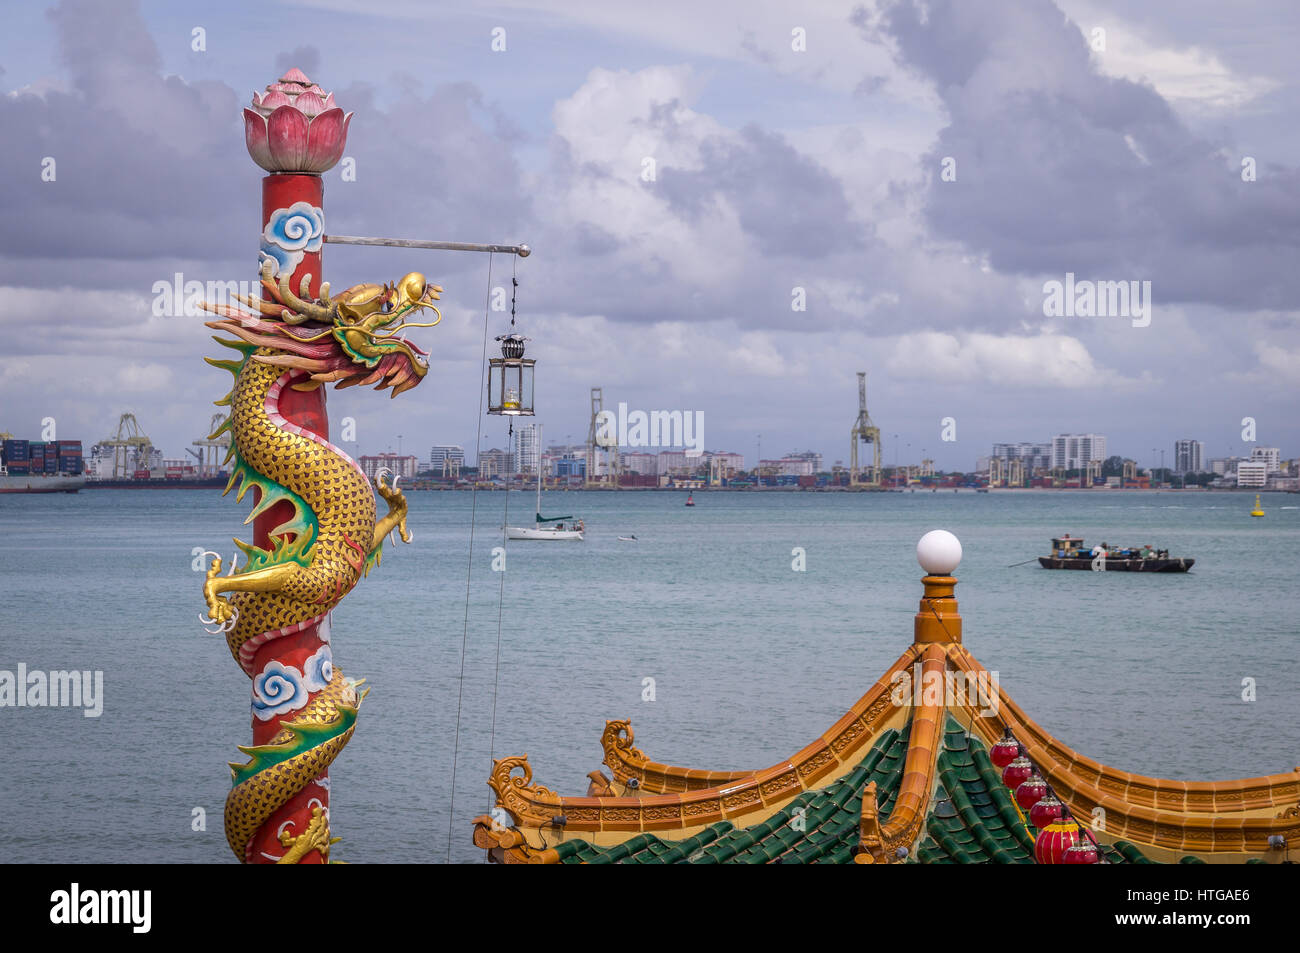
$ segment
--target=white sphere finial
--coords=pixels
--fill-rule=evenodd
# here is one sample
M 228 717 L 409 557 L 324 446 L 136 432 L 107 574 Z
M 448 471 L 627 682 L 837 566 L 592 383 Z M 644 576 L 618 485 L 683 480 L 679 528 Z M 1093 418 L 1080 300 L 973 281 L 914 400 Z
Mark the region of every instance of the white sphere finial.
M 922 568 L 930 575 L 951 575 L 961 561 L 962 555 L 962 545 L 955 535 L 945 530 L 934 530 L 925 534 L 917 543 L 917 559 Z

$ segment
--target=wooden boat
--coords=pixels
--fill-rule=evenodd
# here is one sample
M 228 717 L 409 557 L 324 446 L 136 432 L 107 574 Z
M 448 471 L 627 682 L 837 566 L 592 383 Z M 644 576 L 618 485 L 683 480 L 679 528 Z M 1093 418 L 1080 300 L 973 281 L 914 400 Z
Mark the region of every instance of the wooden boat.
M 1154 551 L 1149 548 L 1137 549 L 1113 549 L 1098 547 L 1085 550 L 1083 538 L 1067 536 L 1052 539 L 1052 554 L 1038 557 L 1041 567 L 1048 569 L 1065 569 L 1122 572 L 1153 572 L 1164 573 L 1188 571 L 1195 563 L 1195 558 L 1169 556 L 1165 550 Z

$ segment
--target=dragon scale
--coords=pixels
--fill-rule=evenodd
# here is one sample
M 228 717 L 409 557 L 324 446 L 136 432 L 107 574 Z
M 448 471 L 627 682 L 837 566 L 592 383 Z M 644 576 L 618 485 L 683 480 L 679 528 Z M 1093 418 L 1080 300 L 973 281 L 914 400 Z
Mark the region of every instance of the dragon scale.
M 441 289 L 413 273 L 396 285 L 358 285 L 331 299 L 325 284 L 319 298 L 299 298 L 265 267 L 262 282 L 272 301 L 238 298 L 249 312 L 225 304 L 204 306 L 222 318 L 207 325 L 234 337 L 214 340 L 241 353 L 238 360 L 208 360 L 235 375 L 234 389 L 217 404 L 230 406 L 230 416 L 214 435 L 229 432 L 231 473 L 226 493 L 238 486 L 237 501 L 253 490 L 253 505 L 246 524 L 272 513 L 279 522 L 267 532 L 267 547 L 234 540 L 245 561 L 224 576 L 219 555 L 211 561 L 204 586 L 208 622 L 224 633 L 231 655 L 253 682 L 254 734 L 271 735 L 266 743 L 240 747 L 250 761 L 231 764 L 233 784 L 225 806 L 225 832 L 230 849 L 242 861 L 265 859 L 295 863 L 315 851 L 327 860 L 330 844 L 325 773 L 354 733 L 362 691 L 334 665 L 329 642 L 329 612 L 379 561 L 385 536 L 396 530 L 409 543 L 404 494 L 378 474 L 372 484 L 351 457 L 322 436 L 286 418 L 280 403 L 291 390 L 313 390 L 332 380 L 338 387 L 368 382 L 397 394 L 418 384 L 428 370 L 423 351 L 395 335 L 406 315 L 430 305 Z M 268 854 L 262 828 L 314 781 L 322 790 L 304 831 L 285 821 L 272 833 L 286 852 Z M 276 645 L 302 633 L 316 636 L 290 653 L 276 651 Z M 387 513 L 379 518 L 376 495 L 387 503 Z

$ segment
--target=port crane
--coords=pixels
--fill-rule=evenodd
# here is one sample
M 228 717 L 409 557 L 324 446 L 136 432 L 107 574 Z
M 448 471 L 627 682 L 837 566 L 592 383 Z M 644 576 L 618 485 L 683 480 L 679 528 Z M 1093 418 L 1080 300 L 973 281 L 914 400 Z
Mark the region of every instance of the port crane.
M 859 412 L 851 432 L 850 477 L 850 485 L 880 486 L 881 478 L 881 445 L 880 430 L 873 423 L 867 409 L 866 396 L 866 372 L 858 372 Z M 872 448 L 872 463 L 866 470 L 866 480 L 859 465 L 859 443 L 871 444 Z
M 217 435 L 218 429 L 222 427 L 227 419 L 226 415 L 219 413 L 212 415 L 207 437 L 194 440 L 192 446 L 199 449 L 186 448 L 186 452 L 196 459 L 200 478 L 214 476 L 218 474 L 229 453 L 231 438 L 228 430 Z
M 612 441 L 598 439 L 598 433 L 601 429 L 601 415 L 603 408 L 603 389 L 599 387 L 591 387 L 591 417 L 587 442 L 587 459 L 584 485 L 588 488 L 610 485 L 615 489 L 619 488 L 621 471 L 620 450 L 616 431 Z M 605 474 L 598 475 L 598 463 L 604 459 Z
M 133 413 L 123 413 L 119 419 L 116 435 L 100 441 L 99 446 L 113 448 L 113 466 L 112 479 L 125 479 L 132 475 L 132 471 L 141 463 L 147 466 L 152 444 L 150 438 L 143 433 Z

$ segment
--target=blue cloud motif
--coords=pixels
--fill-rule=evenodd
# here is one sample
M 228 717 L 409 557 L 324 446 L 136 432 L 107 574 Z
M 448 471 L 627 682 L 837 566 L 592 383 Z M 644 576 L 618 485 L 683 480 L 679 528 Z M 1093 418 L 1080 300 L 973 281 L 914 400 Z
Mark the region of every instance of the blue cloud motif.
M 318 692 L 327 687 L 333 676 L 332 654 L 329 645 L 324 645 L 304 663 L 303 671 L 304 683 L 309 692 Z
M 289 207 L 276 209 L 270 216 L 262 235 L 260 264 L 266 258 L 273 258 L 278 264 L 277 274 L 291 274 L 302 260 L 306 252 L 317 252 L 323 247 L 323 209 L 300 200 Z
M 304 256 L 301 252 L 289 252 L 264 242 L 261 244 L 258 260 L 258 276 L 260 281 L 262 263 L 267 260 L 272 260 L 275 264 L 272 274 L 274 278 L 282 274 L 290 276 Z
M 302 708 L 308 703 L 309 694 L 303 682 L 303 675 L 294 668 L 277 661 L 271 661 L 253 680 L 252 714 L 259 720 L 266 721 L 275 716 Z

